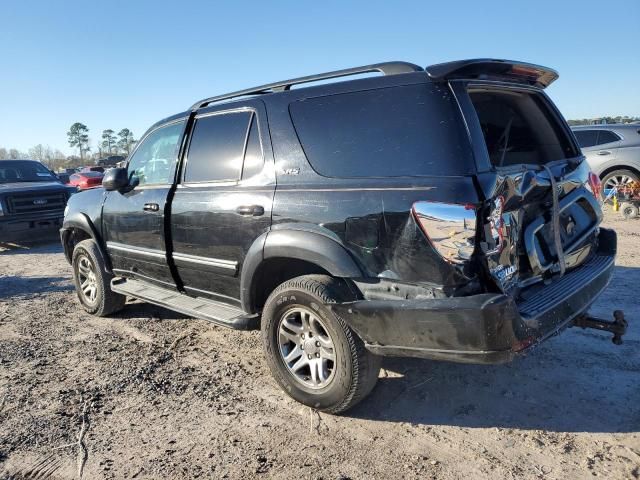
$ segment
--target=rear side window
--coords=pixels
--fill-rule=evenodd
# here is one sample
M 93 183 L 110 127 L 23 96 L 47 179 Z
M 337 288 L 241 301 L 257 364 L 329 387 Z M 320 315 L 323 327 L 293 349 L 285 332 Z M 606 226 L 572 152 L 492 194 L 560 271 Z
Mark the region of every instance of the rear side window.
M 187 155 L 185 182 L 211 182 L 229 180 L 238 180 L 240 177 L 243 159 L 244 149 L 251 118 L 255 115 L 251 112 L 244 111 L 218 114 L 197 118 L 194 127 Z
M 471 89 L 469 93 L 481 126 L 491 163 L 496 167 L 524 164 L 540 165 L 557 160 L 572 158 L 578 155 L 569 136 L 564 131 L 561 124 L 553 115 L 543 95 L 533 92 L 504 89 Z
M 598 143 L 598 145 L 616 142 L 620 140 L 620 136 L 619 138 L 614 132 L 607 130 L 600 130 L 599 132 L 597 145 Z
M 586 148 L 591 147 L 597 144 L 598 136 L 598 130 L 580 130 L 578 131 L 574 131 L 577 140 L 581 148 Z
M 446 87 L 433 84 L 422 84 L 319 97 L 293 102 L 289 107 L 291 117 L 305 153 L 312 167 L 322 175 L 332 177 L 393 177 L 398 176 L 461 175 L 473 173 L 473 159 L 465 129 L 458 114 L 454 100 Z
M 260 139 L 259 130 L 257 122 L 257 117 L 254 113 L 252 117 L 246 149 L 242 174 L 242 178 L 245 179 L 249 178 L 261 172 L 264 164 L 263 154 Z

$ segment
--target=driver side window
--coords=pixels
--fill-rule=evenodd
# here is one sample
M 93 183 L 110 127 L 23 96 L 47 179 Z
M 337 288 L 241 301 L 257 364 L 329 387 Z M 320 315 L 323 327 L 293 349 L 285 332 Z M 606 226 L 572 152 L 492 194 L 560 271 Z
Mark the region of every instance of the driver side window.
M 158 128 L 148 135 L 137 148 L 128 164 L 128 173 L 130 178 L 137 177 L 139 185 L 162 184 L 172 183 L 173 179 L 180 141 L 184 125 L 184 120 Z

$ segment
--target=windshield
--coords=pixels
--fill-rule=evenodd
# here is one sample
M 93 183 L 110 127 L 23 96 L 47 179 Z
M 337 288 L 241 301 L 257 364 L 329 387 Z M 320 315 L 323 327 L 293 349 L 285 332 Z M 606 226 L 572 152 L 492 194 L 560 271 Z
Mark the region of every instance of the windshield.
M 38 162 L 32 161 L 6 160 L 0 161 L 0 183 L 25 182 L 33 182 L 58 180 L 48 169 Z

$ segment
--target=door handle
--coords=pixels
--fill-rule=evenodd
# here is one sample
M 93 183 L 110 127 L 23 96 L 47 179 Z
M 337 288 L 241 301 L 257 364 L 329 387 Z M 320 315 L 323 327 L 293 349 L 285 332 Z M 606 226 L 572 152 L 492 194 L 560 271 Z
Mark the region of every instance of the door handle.
M 145 203 L 143 209 L 144 211 L 157 212 L 159 209 L 159 205 L 156 203 Z
M 243 206 L 236 207 L 236 212 L 241 215 L 246 216 L 260 216 L 264 214 L 264 208 L 259 205 L 247 205 Z
M 601 156 L 608 155 L 612 154 L 610 153 L 612 152 L 605 150 L 601 150 L 603 151 L 599 151 L 597 154 Z

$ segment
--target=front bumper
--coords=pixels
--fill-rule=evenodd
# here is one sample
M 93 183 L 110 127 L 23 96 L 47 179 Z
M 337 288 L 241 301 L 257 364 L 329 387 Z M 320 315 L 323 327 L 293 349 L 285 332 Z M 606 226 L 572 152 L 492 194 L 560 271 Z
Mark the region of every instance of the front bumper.
M 63 210 L 58 212 L 36 213 L 25 216 L 6 216 L 0 217 L 0 242 L 7 243 L 26 241 L 37 241 L 58 231 L 62 225 L 64 214 Z
M 364 300 L 331 306 L 365 342 L 367 349 L 380 355 L 418 357 L 467 363 L 502 363 L 510 360 L 517 354 L 570 326 L 575 318 L 585 313 L 598 295 L 607 287 L 614 269 L 616 242 L 615 232 L 601 228 L 598 252 L 582 265 L 548 284 L 533 286 L 526 300 L 517 300 L 505 294 L 487 294 L 439 299 L 401 300 Z

